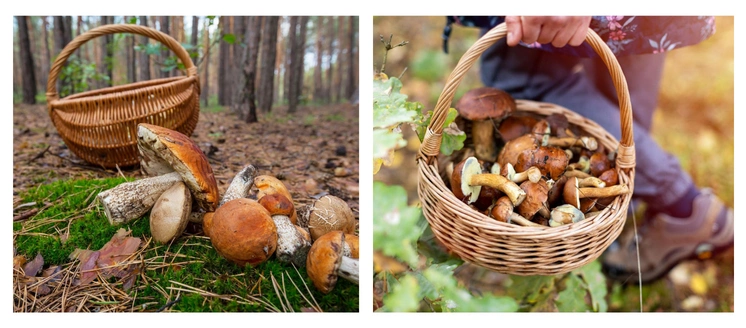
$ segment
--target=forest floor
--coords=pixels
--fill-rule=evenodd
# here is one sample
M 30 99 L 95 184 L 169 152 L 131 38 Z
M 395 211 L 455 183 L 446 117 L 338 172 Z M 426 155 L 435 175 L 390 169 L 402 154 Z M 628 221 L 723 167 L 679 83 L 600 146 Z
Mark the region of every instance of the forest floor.
M 282 180 L 292 195 L 299 213 L 316 198 L 326 194 L 337 196 L 347 202 L 358 219 L 358 162 L 359 158 L 358 105 L 345 104 L 321 106 L 301 106 L 295 114 L 286 114 L 286 107 L 277 107 L 270 113 L 260 113 L 259 123 L 247 124 L 226 109 L 215 107 L 203 108 L 192 138 L 208 157 L 222 195 L 236 174 L 247 164 L 253 164 L 257 169 L 257 175 L 264 174 L 275 176 Z M 67 148 L 48 116 L 46 105 L 14 105 L 13 126 L 13 183 L 14 217 L 28 211 L 21 197 L 30 191 L 57 181 L 88 180 L 122 177 L 139 180 L 143 176 L 138 167 L 109 169 L 93 166 L 81 160 Z M 34 215 L 14 223 L 14 257 L 16 252 L 16 244 L 21 226 L 39 217 L 44 208 Z M 184 239 L 203 238 L 200 226 L 189 224 Z M 342 306 L 333 305 L 331 311 L 356 311 L 358 305 Z M 352 286 L 354 293 L 353 301 L 357 302 L 357 286 Z M 25 254 L 29 263 L 35 254 Z M 250 274 L 239 269 L 237 275 Z M 18 282 L 14 273 L 14 286 Z M 281 309 L 275 303 L 273 309 Z M 194 310 L 185 306 L 182 310 Z M 76 218 L 62 218 L 72 221 Z M 226 306 L 222 311 L 232 309 Z

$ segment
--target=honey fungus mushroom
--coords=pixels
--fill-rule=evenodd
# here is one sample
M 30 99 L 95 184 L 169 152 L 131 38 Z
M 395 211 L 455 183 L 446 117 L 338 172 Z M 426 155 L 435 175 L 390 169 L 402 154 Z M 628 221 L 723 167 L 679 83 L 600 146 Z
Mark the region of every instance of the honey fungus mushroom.
M 471 136 L 474 143 L 475 156 L 479 159 L 490 162 L 495 162 L 497 154 L 497 146 L 494 131 L 496 126 L 503 119 L 516 111 L 516 107 L 515 100 L 505 91 L 489 87 L 481 87 L 469 91 L 463 95 L 456 105 L 459 115 L 473 122 L 471 130 Z
M 210 240 L 213 246 L 220 255 L 240 266 L 250 265 L 255 266 L 265 261 L 274 254 L 277 246 L 277 229 L 268 211 L 256 201 L 244 198 L 238 198 L 227 202 L 217 209 L 211 219 Z
M 356 223 L 354 215 L 346 202 L 339 198 L 331 195 L 326 195 L 313 202 L 309 209 L 307 223 L 307 227 L 313 241 L 329 232 L 334 231 L 342 231 L 350 234 L 354 233 L 356 227 Z

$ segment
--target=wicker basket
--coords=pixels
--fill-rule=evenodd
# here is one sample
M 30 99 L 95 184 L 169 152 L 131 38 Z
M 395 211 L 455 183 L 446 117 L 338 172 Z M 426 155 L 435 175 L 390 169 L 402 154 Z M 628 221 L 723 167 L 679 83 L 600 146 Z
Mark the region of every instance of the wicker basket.
M 61 52 L 55 61 L 49 73 L 47 91 L 48 111 L 54 125 L 66 144 L 73 153 L 88 162 L 108 168 L 130 166 L 139 163 L 137 147 L 137 123 L 147 123 L 165 127 L 190 135 L 196 126 L 199 116 L 199 100 L 200 88 L 196 68 L 186 50 L 174 39 L 168 35 L 151 28 L 130 24 L 122 25 L 107 25 L 95 28 L 74 38 Z M 59 99 L 56 88 L 56 82 L 62 67 L 70 55 L 84 43 L 93 38 L 114 33 L 133 33 L 149 37 L 162 43 L 172 50 L 185 66 L 187 75 L 183 76 L 150 80 L 75 94 Z
M 518 275 L 551 275 L 565 273 L 582 266 L 596 259 L 620 234 L 625 221 L 631 193 L 617 197 L 610 205 L 593 218 L 560 227 L 526 227 L 500 222 L 473 210 L 454 196 L 439 174 L 437 156 L 440 148 L 442 127 L 457 87 L 467 72 L 485 50 L 506 35 L 506 28 L 502 23 L 482 36 L 463 56 L 450 76 L 438 101 L 418 155 L 419 182 L 418 191 L 424 214 L 437 238 L 451 251 L 466 261 L 494 271 Z M 589 29 L 586 40 L 603 60 L 612 77 L 619 98 L 622 136 L 621 145 L 616 139 L 597 124 L 565 108 L 552 104 L 521 100 L 516 100 L 518 110 L 546 116 L 555 113 L 561 113 L 587 134 L 594 137 L 608 149 L 617 149 L 616 169 L 619 175 L 619 184 L 625 184 L 633 191 L 635 161 L 632 125 L 632 114 L 627 85 L 620 67 L 615 57 L 595 32 Z

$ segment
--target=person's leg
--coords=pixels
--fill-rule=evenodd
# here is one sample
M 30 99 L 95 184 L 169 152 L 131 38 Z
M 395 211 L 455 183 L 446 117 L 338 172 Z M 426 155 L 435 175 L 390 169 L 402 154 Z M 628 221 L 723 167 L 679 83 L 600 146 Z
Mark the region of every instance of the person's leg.
M 732 211 L 724 208 L 719 200 L 707 191 L 700 194 L 688 175 L 681 168 L 677 159 L 662 149 L 649 134 L 650 124 L 657 101 L 658 87 L 663 62 L 656 59 L 633 65 L 625 65 L 626 78 L 635 94 L 632 98 L 633 112 L 641 118 L 635 121 L 633 128 L 635 137 L 636 159 L 635 197 L 643 200 L 658 212 L 688 208 L 683 215 L 677 214 L 679 218 L 663 213 L 655 215 L 651 222 L 660 222 L 649 229 L 642 229 L 641 236 L 647 231 L 652 238 L 644 237 L 641 246 L 643 280 L 655 279 L 674 264 L 690 256 L 708 253 L 703 251 L 732 244 Z M 601 86 L 606 92 L 599 91 L 597 83 L 586 74 L 583 59 L 520 47 L 508 48 L 503 41 L 484 52 L 480 69 L 482 80 L 487 85 L 505 90 L 517 98 L 553 103 L 575 111 L 597 123 L 618 139 L 621 135 L 618 105 L 605 94 L 610 94 L 616 99 L 616 91 Z M 604 260 L 609 272 L 616 278 L 637 278 L 637 257 L 629 238 L 620 238 L 622 245 L 614 245 Z

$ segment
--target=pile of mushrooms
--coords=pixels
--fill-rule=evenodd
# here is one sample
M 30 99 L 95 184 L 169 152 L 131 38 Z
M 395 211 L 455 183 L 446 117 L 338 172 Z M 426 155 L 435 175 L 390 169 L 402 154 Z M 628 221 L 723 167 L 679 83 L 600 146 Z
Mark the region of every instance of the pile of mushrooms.
M 449 184 L 454 195 L 475 210 L 502 222 L 535 227 L 554 227 L 574 223 L 595 215 L 618 196 L 630 192 L 627 186 L 618 184 L 617 172 L 614 167 L 613 153 L 609 153 L 591 136 L 583 135 L 578 127 L 571 125 L 563 114 L 556 113 L 545 117 L 515 111 L 515 102 L 510 95 L 498 89 L 483 87 L 466 93 L 456 106 L 462 118 L 471 120 L 473 150 L 462 153 L 475 155 L 466 157 L 456 164 L 448 167 Z M 489 126 L 489 131 L 485 132 L 482 126 Z

